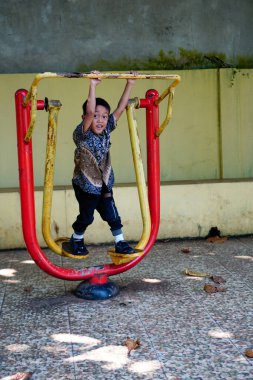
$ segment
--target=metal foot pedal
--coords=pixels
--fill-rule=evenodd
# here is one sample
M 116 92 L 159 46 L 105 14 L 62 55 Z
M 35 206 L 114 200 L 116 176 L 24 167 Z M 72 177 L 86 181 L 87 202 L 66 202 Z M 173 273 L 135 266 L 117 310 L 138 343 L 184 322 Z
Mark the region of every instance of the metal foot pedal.
M 123 264 L 129 262 L 133 260 L 137 257 L 142 256 L 143 252 L 143 250 L 135 249 L 135 253 L 129 254 L 123 254 L 117 253 L 116 254 L 115 249 L 109 249 L 108 252 L 108 254 L 111 258 L 114 264 L 117 265 Z

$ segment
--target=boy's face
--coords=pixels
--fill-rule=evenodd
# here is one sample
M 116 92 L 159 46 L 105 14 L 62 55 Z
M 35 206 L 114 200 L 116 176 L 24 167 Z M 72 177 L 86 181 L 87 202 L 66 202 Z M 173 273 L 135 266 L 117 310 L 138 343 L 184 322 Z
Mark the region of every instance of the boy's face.
M 100 134 L 103 132 L 107 125 L 109 115 L 108 111 L 104 106 L 100 105 L 98 105 L 97 107 L 96 105 L 95 111 L 94 118 L 92 122 L 91 127 L 92 132 L 99 135 Z

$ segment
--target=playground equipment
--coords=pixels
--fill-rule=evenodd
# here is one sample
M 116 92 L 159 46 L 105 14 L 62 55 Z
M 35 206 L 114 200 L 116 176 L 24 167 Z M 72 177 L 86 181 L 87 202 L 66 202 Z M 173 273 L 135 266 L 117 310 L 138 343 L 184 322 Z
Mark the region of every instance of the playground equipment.
M 21 209 L 22 223 L 24 239 L 27 249 L 35 263 L 48 274 L 60 279 L 71 280 L 82 280 L 76 291 L 76 296 L 87 299 L 105 299 L 116 295 L 120 289 L 113 282 L 107 281 L 109 277 L 126 271 L 138 264 L 147 254 L 151 249 L 157 237 L 160 220 L 160 168 L 159 137 L 171 119 L 172 111 L 172 104 L 175 88 L 181 80 L 179 75 L 135 74 L 102 73 L 98 74 L 88 73 L 42 73 L 36 75 L 29 91 L 21 89 L 15 93 L 19 171 Z M 56 150 L 57 124 L 58 115 L 61 105 L 60 100 L 37 100 L 38 85 L 41 80 L 47 78 L 77 78 L 126 79 L 130 78 L 141 79 L 155 79 L 172 81 L 171 85 L 159 96 L 158 91 L 152 89 L 147 91 L 144 99 L 135 98 L 130 100 L 127 107 L 127 116 L 137 185 L 141 211 L 143 227 L 142 235 L 135 249 L 136 253 L 129 255 L 119 255 L 112 250 L 108 251 L 113 263 L 87 267 L 80 269 L 58 267 L 52 263 L 41 249 L 37 241 L 34 194 L 32 138 L 36 122 L 36 110 L 45 110 L 49 113 L 48 120 L 48 131 L 45 172 L 43 202 L 42 225 L 43 237 L 49 248 L 57 254 L 72 257 L 64 249 L 64 243 L 68 238 L 53 239 L 50 232 L 54 169 Z M 146 108 L 147 169 L 147 187 L 144 173 L 140 150 L 136 119 L 134 113 L 137 108 Z M 163 122 L 159 128 L 159 104 L 168 95 L 168 104 L 166 116 Z

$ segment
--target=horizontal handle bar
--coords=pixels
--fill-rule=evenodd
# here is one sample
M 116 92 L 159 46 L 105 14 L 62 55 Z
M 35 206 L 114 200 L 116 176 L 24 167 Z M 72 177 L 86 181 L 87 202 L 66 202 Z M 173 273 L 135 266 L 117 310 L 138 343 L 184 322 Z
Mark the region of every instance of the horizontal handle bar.
M 94 79 L 98 78 L 103 79 L 152 79 L 169 80 L 173 80 L 172 84 L 170 85 L 170 89 L 175 88 L 179 83 L 181 79 L 180 75 L 154 74 L 142 74 L 120 73 L 98 73 L 66 72 L 59 73 L 47 72 L 36 74 L 30 89 L 23 101 L 23 105 L 24 107 L 28 106 L 29 101 L 31 101 L 31 117 L 30 124 L 25 137 L 25 141 L 27 142 L 30 140 L 35 124 L 36 115 L 37 95 L 38 85 L 41 80 L 47 78 L 83 78 Z
M 143 74 L 121 73 L 96 73 L 68 72 L 61 72 L 57 73 L 49 72 L 43 72 L 45 73 L 40 73 L 35 76 L 35 81 L 39 81 L 45 78 L 84 78 L 93 79 L 97 78 L 104 79 L 150 79 L 171 80 L 176 80 L 180 81 L 181 79 L 179 75 L 159 74 Z
M 23 103 L 24 106 L 28 106 L 27 105 L 32 96 L 32 92 L 36 97 L 37 87 L 41 80 L 47 78 L 81 78 L 94 79 L 98 78 L 103 79 L 147 79 L 170 80 L 174 80 L 170 87 L 176 87 L 179 83 L 181 81 L 181 77 L 179 75 L 155 74 L 141 74 L 119 73 L 96 73 L 98 74 L 93 73 L 71 72 L 54 73 L 52 72 L 43 72 L 45 73 L 40 73 L 36 75 L 33 81 L 30 89 Z

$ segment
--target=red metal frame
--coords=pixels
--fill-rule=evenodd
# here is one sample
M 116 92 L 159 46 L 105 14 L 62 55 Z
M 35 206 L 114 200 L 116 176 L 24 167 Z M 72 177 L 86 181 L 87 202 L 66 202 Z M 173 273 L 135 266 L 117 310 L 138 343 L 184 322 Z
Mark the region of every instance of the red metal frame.
M 159 95 L 156 90 L 148 90 L 145 99 L 140 99 L 140 108 L 146 108 L 147 159 L 148 191 L 148 195 L 151 217 L 151 234 L 148 242 L 144 250 L 144 254 L 127 263 L 119 265 L 111 264 L 107 264 L 95 267 L 86 267 L 81 269 L 65 268 L 59 267 L 55 265 L 49 260 L 41 249 L 38 243 L 36 233 L 35 203 L 34 198 L 33 159 L 31 139 L 28 143 L 24 140 L 30 121 L 30 105 L 23 107 L 23 101 L 28 91 L 20 88 L 15 95 L 18 151 L 19 173 L 22 225 L 24 240 L 28 251 L 35 262 L 43 271 L 57 278 L 68 280 L 88 280 L 93 283 L 105 283 L 108 277 L 129 270 L 141 261 L 151 249 L 157 237 L 160 221 L 160 163 L 159 140 L 156 136 L 156 132 L 159 127 L 159 106 L 154 104 Z M 37 110 L 44 110 L 44 101 L 38 99 L 37 104 Z

